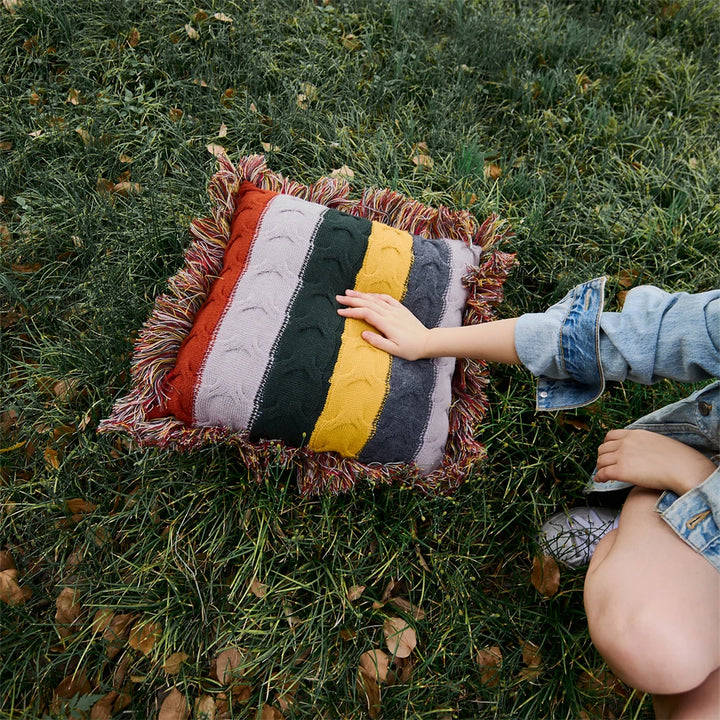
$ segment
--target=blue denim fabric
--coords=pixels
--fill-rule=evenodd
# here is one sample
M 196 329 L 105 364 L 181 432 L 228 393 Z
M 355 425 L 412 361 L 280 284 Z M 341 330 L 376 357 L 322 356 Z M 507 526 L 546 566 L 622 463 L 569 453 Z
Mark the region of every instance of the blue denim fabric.
M 665 377 L 688 383 L 720 376 L 720 290 L 697 294 L 677 293 L 671 294 L 651 286 L 642 286 L 629 291 L 621 313 L 603 313 L 604 278 L 599 278 L 579 286 L 545 313 L 524 315 L 518 321 L 515 334 L 516 350 L 522 362 L 538 377 L 537 409 L 556 410 L 576 407 L 593 401 L 603 392 L 606 381 L 630 380 L 650 384 Z M 720 461 L 720 382 L 715 382 L 686 398 L 639 419 L 629 426 L 659 432 L 692 446 L 704 453 L 718 465 Z M 658 500 L 657 509 L 676 533 L 720 570 L 720 469 L 698 486 L 680 497 L 668 490 Z M 615 483 L 592 483 L 592 490 L 610 491 L 629 484 Z

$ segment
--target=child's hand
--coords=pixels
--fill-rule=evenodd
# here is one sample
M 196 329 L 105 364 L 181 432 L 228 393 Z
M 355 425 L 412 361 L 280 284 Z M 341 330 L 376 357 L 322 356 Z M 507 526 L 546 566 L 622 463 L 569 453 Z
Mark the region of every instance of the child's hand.
M 364 331 L 361 336 L 370 344 L 393 355 L 409 360 L 415 360 L 426 356 L 428 329 L 403 305 L 389 295 L 359 292 L 354 290 L 347 290 L 345 295 L 336 296 L 337 301 L 346 307 L 338 309 L 337 313 L 345 317 L 363 320 L 376 328 L 380 332 Z
M 597 471 L 595 479 L 601 482 L 612 480 L 626 481 L 642 487 L 660 490 L 671 490 L 677 494 L 681 495 L 700 484 L 713 473 L 716 468 L 713 462 L 697 450 L 676 440 L 660 434 L 640 429 L 611 430 L 606 436 L 604 442 L 598 449 Z

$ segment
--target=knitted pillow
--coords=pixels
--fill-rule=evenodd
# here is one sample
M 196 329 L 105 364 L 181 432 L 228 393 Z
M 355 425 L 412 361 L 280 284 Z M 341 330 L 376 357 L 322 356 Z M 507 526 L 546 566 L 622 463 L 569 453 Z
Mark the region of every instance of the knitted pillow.
M 454 489 L 482 450 L 472 433 L 484 410 L 483 370 L 478 363 L 463 361 L 457 372 L 454 414 L 452 384 L 456 361 L 448 357 L 407 362 L 369 346 L 360 336 L 367 324 L 338 316 L 336 296 L 349 288 L 392 295 L 412 310 L 428 326 L 453 326 L 487 319 L 513 258 L 492 249 L 499 223 L 493 219 L 477 230 L 468 214 L 433 211 L 390 191 L 366 192 L 360 202 L 349 201 L 347 182 L 326 179 L 309 188 L 271 174 L 258 156 L 245 159 L 236 170 L 224 157 L 210 187 L 216 202 L 214 217 L 193 222 L 194 241 L 186 256 L 184 268 L 170 282 L 170 294 L 157 299 L 155 309 L 136 346 L 132 392 L 118 403 L 100 430 L 126 430 L 141 444 L 187 448 L 222 439 L 237 446 L 245 463 L 259 476 L 270 462 L 298 466 L 301 491 L 340 490 L 351 486 L 360 474 L 376 480 L 400 479 L 430 489 Z M 416 235 L 428 213 L 437 223 L 454 222 L 455 238 Z

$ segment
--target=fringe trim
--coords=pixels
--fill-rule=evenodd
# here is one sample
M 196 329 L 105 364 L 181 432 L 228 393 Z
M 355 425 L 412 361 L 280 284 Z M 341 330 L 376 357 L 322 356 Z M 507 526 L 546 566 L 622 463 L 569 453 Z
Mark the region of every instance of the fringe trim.
M 488 371 L 484 362 L 466 359 L 458 361 L 452 383 L 453 401 L 449 415 L 450 431 L 442 467 L 424 476 L 415 466 L 366 464 L 328 452 L 317 453 L 305 448 L 292 448 L 278 441 L 250 442 L 248 434 L 218 427 L 189 427 L 172 417 L 149 419 L 148 414 L 163 403 L 162 388 L 164 377 L 174 366 L 177 353 L 210 289 L 213 280 L 219 275 L 235 206 L 235 195 L 241 182 L 247 180 L 261 188 L 288 194 L 428 237 L 448 237 L 481 247 L 487 259 L 462 279 L 470 292 L 462 324 L 478 324 L 493 319 L 495 307 L 503 300 L 503 286 L 516 258 L 495 248 L 509 235 L 504 221 L 493 215 L 480 224 L 468 211 L 453 211 L 443 206 L 433 208 L 388 189 L 365 189 L 359 200 L 350 199 L 350 186 L 344 179 L 324 177 L 308 186 L 270 171 L 262 154 L 241 158 L 236 167 L 224 156 L 219 157 L 219 168 L 210 181 L 208 190 L 212 203 L 211 217 L 193 220 L 190 230 L 192 241 L 184 256 L 183 268 L 168 281 L 168 292 L 160 295 L 136 342 L 131 369 L 131 391 L 115 403 L 110 417 L 99 423 L 99 432 L 124 432 L 141 445 L 177 450 L 192 450 L 209 443 L 225 442 L 234 447 L 254 478 L 260 482 L 270 466 L 296 469 L 299 492 L 304 495 L 346 492 L 360 479 L 379 484 L 404 484 L 432 494 L 454 492 L 486 451 L 476 437 L 477 427 L 487 412 Z

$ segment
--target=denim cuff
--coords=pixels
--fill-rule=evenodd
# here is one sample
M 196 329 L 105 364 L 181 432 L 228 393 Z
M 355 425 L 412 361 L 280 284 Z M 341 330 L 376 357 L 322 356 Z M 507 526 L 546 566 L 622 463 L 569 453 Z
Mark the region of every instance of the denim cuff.
M 684 541 L 709 561 L 720 572 L 720 531 L 718 514 L 720 499 L 720 467 L 705 481 L 680 497 L 670 491 L 663 493 L 655 507 L 661 516 Z
M 538 410 L 560 410 L 578 407 L 593 402 L 602 394 L 605 386 L 604 374 L 600 360 L 600 318 L 603 310 L 605 277 L 601 277 L 577 286 L 561 301 L 542 314 L 527 314 L 518 319 L 515 332 L 515 346 L 520 360 L 538 378 L 536 405 Z

